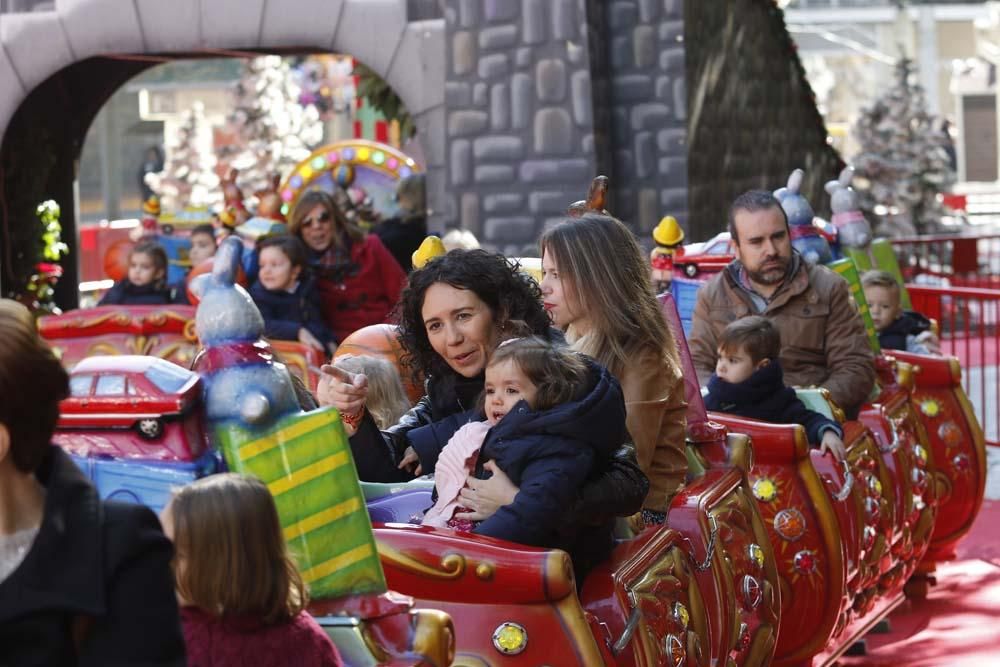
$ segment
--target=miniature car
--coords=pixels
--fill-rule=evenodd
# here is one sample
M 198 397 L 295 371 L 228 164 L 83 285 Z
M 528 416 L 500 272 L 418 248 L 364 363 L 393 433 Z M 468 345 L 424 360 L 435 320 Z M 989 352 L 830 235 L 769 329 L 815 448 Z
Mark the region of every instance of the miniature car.
M 677 248 L 673 257 L 674 267 L 688 277 L 693 278 L 701 272 L 719 272 L 735 258 L 735 254 L 729 232 L 724 232 L 705 242 L 688 244 Z
M 200 400 L 202 387 L 200 376 L 177 365 L 154 356 L 97 356 L 84 359 L 73 368 L 70 377 L 70 396 L 61 402 L 57 429 L 133 429 L 146 441 L 162 438 L 167 422 L 178 420 L 193 410 Z

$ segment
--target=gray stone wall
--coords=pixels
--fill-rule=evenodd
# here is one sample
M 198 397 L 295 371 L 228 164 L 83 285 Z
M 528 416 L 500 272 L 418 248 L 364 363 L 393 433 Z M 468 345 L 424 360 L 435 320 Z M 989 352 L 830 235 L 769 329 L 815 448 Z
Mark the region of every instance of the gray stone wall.
M 610 80 L 610 95 L 603 99 L 610 102 L 613 161 L 612 178 L 616 192 L 613 213 L 628 223 L 646 245 L 653 243 L 649 234 L 663 215 L 674 215 L 686 228 L 688 174 L 686 137 L 687 99 L 685 83 L 684 14 L 683 0 L 610 0 L 604 4 Z
M 633 228 L 645 242 L 660 217 L 669 212 L 685 223 L 687 216 L 686 98 L 682 0 L 446 0 L 446 150 L 447 172 L 446 220 L 472 230 L 486 246 L 510 254 L 537 253 L 535 242 L 545 226 L 559 219 L 569 203 L 583 197 L 592 177 L 600 172 L 611 176 L 612 192 L 609 209 Z
M 473 231 L 485 246 L 510 255 L 537 254 L 537 239 L 546 224 L 559 219 L 569 203 L 583 197 L 596 170 L 586 0 L 446 0 L 446 127 L 447 195 L 450 221 Z

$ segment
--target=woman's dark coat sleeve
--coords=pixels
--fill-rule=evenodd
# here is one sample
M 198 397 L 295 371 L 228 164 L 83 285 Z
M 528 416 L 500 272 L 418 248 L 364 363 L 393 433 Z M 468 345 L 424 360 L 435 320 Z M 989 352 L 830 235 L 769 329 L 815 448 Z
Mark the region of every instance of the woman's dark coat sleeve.
M 139 665 L 162 666 L 184 664 L 184 643 L 180 628 L 171 565 L 173 550 L 170 542 L 164 534 L 154 513 L 146 507 L 109 502 L 104 504 L 105 564 L 113 569 L 105 574 L 107 613 L 94 619 L 86 628 L 79 652 L 79 667 L 102 667 L 108 665 Z

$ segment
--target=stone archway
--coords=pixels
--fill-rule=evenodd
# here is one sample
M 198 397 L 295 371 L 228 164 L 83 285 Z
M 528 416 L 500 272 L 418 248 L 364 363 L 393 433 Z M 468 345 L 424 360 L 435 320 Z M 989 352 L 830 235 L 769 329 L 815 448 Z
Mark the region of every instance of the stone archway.
M 408 22 L 406 0 L 172 0 L 56 0 L 54 11 L 2 15 L 0 25 L 0 151 L 8 151 L 12 122 L 21 107 L 65 70 L 88 62 L 91 76 L 102 60 L 147 55 L 187 57 L 232 55 L 236 52 L 337 52 L 350 54 L 379 74 L 396 90 L 414 119 L 427 163 L 429 207 L 439 212 L 444 210 L 445 108 L 444 104 L 445 24 L 443 19 Z M 88 114 L 78 122 L 84 133 L 108 91 L 95 89 L 90 99 L 73 99 L 79 102 L 62 112 Z M 79 157 L 79 145 L 67 164 L 56 167 L 65 171 L 57 189 L 65 196 L 75 177 L 72 161 Z M 65 228 L 73 232 L 75 222 L 67 200 L 63 202 Z M 68 271 L 63 280 L 75 287 L 75 271 Z M 75 305 L 75 298 L 64 292 L 62 305 Z M 3 276 L 0 281 L 5 291 L 10 288 Z M 87 96 L 87 91 L 75 90 L 74 94 Z

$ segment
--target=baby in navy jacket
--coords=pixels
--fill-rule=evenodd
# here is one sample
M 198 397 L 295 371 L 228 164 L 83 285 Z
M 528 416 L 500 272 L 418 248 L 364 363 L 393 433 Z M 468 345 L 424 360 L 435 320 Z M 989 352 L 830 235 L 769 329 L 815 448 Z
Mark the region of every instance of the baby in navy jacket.
M 795 390 L 784 385 L 782 368 L 778 360 L 780 349 L 780 334 L 771 320 L 760 316 L 750 316 L 738 320 L 728 325 L 720 338 L 716 371 L 710 379 L 705 404 L 707 409 L 775 423 L 792 423 L 802 425 L 806 430 L 810 444 L 819 447 L 824 454 L 830 450 L 838 460 L 843 460 L 845 455 L 842 429 L 838 423 L 817 412 L 808 409 L 796 395 Z

